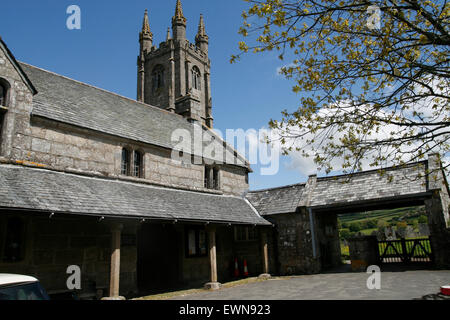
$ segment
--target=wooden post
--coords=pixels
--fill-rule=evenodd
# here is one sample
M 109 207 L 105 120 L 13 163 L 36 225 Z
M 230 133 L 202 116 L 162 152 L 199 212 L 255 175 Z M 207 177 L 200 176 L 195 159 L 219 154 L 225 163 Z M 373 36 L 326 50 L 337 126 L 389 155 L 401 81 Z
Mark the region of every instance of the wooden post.
M 217 270 L 216 251 L 216 247 L 215 230 L 210 230 L 209 233 L 209 254 L 210 258 L 211 274 L 211 282 L 217 282 Z
M 208 230 L 209 251 L 210 267 L 210 273 L 211 277 L 210 280 L 212 280 L 204 285 L 208 289 L 215 290 L 219 289 L 221 285 L 218 281 L 217 272 L 217 266 L 216 243 L 216 231 L 214 227 L 209 227 Z
M 269 265 L 268 246 L 268 240 L 267 231 L 263 230 L 261 232 L 262 257 L 263 271 L 263 273 L 258 277 L 263 278 L 269 278 L 271 277 L 269 273 Z
M 110 282 L 110 294 L 109 292 L 110 297 L 119 297 L 120 269 L 120 254 L 121 236 L 121 232 L 124 227 L 120 224 L 115 224 L 111 226 L 112 239 L 111 244 L 111 259 Z

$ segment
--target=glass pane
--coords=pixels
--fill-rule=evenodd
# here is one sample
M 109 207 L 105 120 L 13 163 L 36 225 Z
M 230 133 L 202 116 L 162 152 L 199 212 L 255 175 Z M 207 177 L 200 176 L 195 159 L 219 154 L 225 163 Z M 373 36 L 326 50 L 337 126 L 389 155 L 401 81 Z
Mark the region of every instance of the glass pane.
M 195 230 L 189 230 L 188 235 L 188 254 L 191 255 L 195 255 L 197 254 L 196 247 L 196 234 Z
M 49 298 L 45 291 L 39 283 L 35 282 L 36 283 L 21 284 L 0 288 L 0 300 L 49 300 Z
M 129 159 L 129 155 L 128 150 L 124 149 L 122 151 L 122 159 L 121 168 L 121 172 L 123 175 L 127 175 L 128 173 Z
M 136 177 L 140 177 L 141 175 L 141 166 L 142 160 L 141 153 L 136 151 L 134 154 L 134 176 Z
M 199 233 L 199 250 L 201 255 L 206 255 L 207 253 L 206 235 L 206 232 L 202 230 L 200 230 Z

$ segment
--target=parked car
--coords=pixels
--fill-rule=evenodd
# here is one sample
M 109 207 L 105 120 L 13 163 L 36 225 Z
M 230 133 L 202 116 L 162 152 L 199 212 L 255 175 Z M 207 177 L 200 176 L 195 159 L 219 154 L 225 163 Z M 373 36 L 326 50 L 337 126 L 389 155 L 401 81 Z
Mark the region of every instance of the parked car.
M 0 300 L 50 300 L 49 296 L 36 278 L 29 276 L 13 274 L 0 274 Z

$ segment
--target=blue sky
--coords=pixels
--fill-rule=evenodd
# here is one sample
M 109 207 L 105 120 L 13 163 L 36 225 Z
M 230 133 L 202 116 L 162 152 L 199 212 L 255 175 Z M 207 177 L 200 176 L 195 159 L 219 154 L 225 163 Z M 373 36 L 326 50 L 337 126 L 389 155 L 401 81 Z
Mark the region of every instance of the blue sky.
M 135 99 L 136 95 L 136 61 L 139 49 L 138 37 L 145 8 L 149 10 L 150 25 L 156 45 L 165 40 L 167 29 L 171 24 L 176 0 L 153 1 L 149 0 L 121 1 L 91 0 L 68 1 L 61 0 L 18 0 L 2 3 L 2 19 L 0 19 L 0 35 L 18 60 L 46 69 L 83 82 Z M 271 118 L 278 119 L 282 109 L 294 110 L 300 98 L 291 91 L 292 82 L 277 75 L 275 70 L 283 64 L 277 58 L 277 54 L 248 55 L 235 64 L 229 64 L 230 55 L 237 52 L 237 44 L 241 37 L 237 32 L 242 22 L 241 12 L 249 5 L 242 0 L 182 0 L 184 15 L 188 19 L 187 36 L 192 43 L 197 31 L 200 12 L 204 15 L 206 27 L 210 40 L 209 54 L 212 63 L 211 78 L 213 105 L 214 126 L 224 132 L 228 129 L 258 129 L 266 126 Z M 308 179 L 296 168 L 292 168 L 290 157 L 281 157 L 279 174 L 271 176 L 261 176 L 258 165 L 253 165 L 254 173 L 250 175 L 250 189 L 258 189 L 302 182 Z M 74 4 L 81 8 L 81 30 L 70 30 L 66 29 L 67 7 Z

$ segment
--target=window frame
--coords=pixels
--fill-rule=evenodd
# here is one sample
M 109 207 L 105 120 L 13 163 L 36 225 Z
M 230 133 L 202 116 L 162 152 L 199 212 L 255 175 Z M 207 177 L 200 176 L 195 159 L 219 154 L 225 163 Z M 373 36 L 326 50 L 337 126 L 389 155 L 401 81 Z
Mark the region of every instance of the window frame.
M 152 89 L 153 93 L 155 93 L 159 90 L 165 87 L 165 70 L 163 66 L 159 64 L 153 68 L 152 75 Z
M 191 70 L 192 88 L 198 91 L 201 91 L 201 73 L 198 67 L 197 66 L 193 66 Z
M 205 228 L 198 226 L 185 226 L 185 258 L 198 258 L 207 257 L 209 249 L 208 244 L 208 234 Z M 195 240 L 194 238 L 195 253 L 190 253 L 191 242 L 191 238 L 190 234 L 194 233 Z M 200 240 L 203 240 L 203 246 L 201 246 Z M 202 253 L 202 249 L 205 251 Z M 201 239 L 201 235 L 202 237 L 204 239 Z
M 139 150 L 133 150 L 132 153 L 133 154 L 132 159 L 133 163 L 132 164 L 132 176 L 138 178 L 143 178 L 144 166 L 144 152 L 143 152 Z M 138 166 L 139 164 L 138 172 L 136 172 L 136 155 L 139 155 L 139 161 Z
M 234 241 L 237 242 L 250 242 L 257 241 L 258 239 L 258 233 L 255 227 L 254 226 L 238 225 L 234 227 Z M 243 230 L 245 234 L 245 238 L 243 239 L 238 237 L 238 235 L 240 231 L 239 229 Z M 252 228 L 250 233 L 250 228 Z
M 3 102 L 2 100 L 1 102 L 2 98 L 0 98 L 0 107 L 1 109 L 5 109 L 7 110 L 9 103 L 9 99 L 10 89 L 11 87 L 9 83 L 6 79 L 2 78 L 0 78 L 0 87 L 3 88 L 4 93 L 3 96 Z
M 206 189 L 213 190 L 219 190 L 221 189 L 220 182 L 220 168 L 216 166 L 205 165 L 204 168 L 204 186 Z M 210 185 L 210 176 L 212 170 L 212 185 Z
M 130 166 L 131 162 L 131 153 L 129 148 L 125 147 L 123 147 L 121 153 L 121 167 L 120 169 L 121 175 L 128 176 L 130 175 L 131 170 Z M 126 155 L 124 158 L 124 153 L 126 153 Z M 125 167 L 124 168 L 124 163 L 127 166 Z

